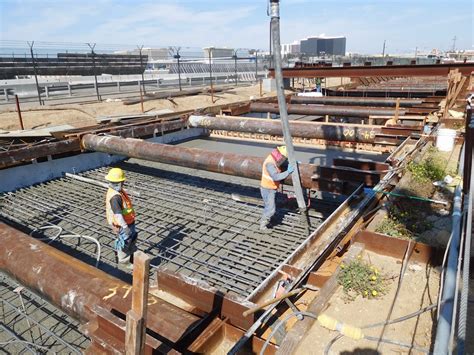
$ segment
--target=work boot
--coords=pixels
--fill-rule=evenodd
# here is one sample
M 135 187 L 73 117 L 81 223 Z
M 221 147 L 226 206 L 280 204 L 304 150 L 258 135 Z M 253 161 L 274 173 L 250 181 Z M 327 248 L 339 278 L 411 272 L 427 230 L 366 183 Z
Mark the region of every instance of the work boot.
M 259 231 L 266 234 L 271 233 L 271 229 L 269 228 L 268 227 L 268 220 L 262 220 L 260 224 Z
M 117 254 L 118 263 L 124 264 L 126 263 L 130 263 L 130 255 L 123 251 L 119 250 L 118 249 Z

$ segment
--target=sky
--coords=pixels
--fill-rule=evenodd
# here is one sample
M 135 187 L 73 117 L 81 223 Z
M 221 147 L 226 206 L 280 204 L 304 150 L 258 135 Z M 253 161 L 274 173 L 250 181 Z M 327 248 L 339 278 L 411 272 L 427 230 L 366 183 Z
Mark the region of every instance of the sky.
M 143 45 L 147 47 L 154 46 L 182 46 L 186 47 L 225 46 L 233 48 L 253 48 L 268 49 L 269 18 L 267 14 L 267 0 L 157 0 L 151 1 L 125 0 L 0 0 L 0 43 L 7 40 L 63 42 Z M 444 51 L 452 48 L 454 36 L 456 49 L 473 49 L 474 27 L 473 22 L 474 0 L 330 0 L 281 0 L 281 43 L 288 43 L 310 36 L 324 34 L 328 36 L 346 35 L 348 52 L 368 54 L 381 53 L 384 40 L 386 40 L 386 54 L 413 53 L 417 46 L 419 51 L 431 51 L 434 47 Z

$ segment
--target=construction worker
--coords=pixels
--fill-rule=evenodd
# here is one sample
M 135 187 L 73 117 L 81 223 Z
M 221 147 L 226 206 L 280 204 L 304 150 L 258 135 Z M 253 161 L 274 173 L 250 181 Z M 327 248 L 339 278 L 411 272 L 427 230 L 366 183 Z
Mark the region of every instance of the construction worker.
M 131 200 L 123 188 L 123 184 L 126 179 L 123 170 L 119 168 L 111 168 L 105 178 L 109 183 L 109 187 L 106 196 L 106 215 L 108 224 L 112 227 L 112 229 L 117 236 L 114 246 L 117 254 L 118 263 L 126 263 L 131 262 L 130 257 L 133 254 L 137 237 L 137 233 L 135 227 L 135 212 L 133 208 Z
M 287 151 L 286 146 L 279 146 L 272 151 L 265 160 L 262 167 L 262 173 L 260 190 L 264 203 L 264 209 L 260 223 L 260 231 L 269 232 L 268 224 L 276 211 L 275 199 L 277 190 L 280 185 L 280 181 L 286 179 L 294 170 L 293 166 L 288 166 Z

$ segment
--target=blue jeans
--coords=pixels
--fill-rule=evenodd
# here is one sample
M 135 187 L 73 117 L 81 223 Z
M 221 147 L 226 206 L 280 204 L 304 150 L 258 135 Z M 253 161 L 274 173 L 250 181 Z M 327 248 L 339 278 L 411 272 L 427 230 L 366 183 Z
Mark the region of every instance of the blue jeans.
M 136 231 L 135 224 L 132 224 L 127 226 L 130 230 L 130 236 L 126 235 L 122 227 L 120 227 L 116 242 L 118 245 L 116 249 L 126 253 L 129 254 L 133 252 L 132 249 L 136 241 L 138 234 Z M 123 246 L 120 245 L 122 240 L 123 242 Z
M 276 211 L 276 206 L 275 202 L 276 194 L 277 191 L 273 189 L 269 189 L 261 187 L 260 188 L 261 196 L 262 196 L 264 204 L 264 210 L 262 215 L 261 224 L 265 225 L 269 223 L 270 219 L 272 218 Z

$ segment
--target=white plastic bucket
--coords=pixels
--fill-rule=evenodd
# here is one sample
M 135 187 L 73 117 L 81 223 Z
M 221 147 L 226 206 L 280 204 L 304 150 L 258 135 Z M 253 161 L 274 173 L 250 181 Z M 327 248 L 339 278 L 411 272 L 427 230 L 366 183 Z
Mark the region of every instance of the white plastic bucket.
M 456 134 L 456 130 L 450 129 L 442 128 L 438 130 L 438 133 L 436 141 L 436 147 L 441 151 L 449 152 L 453 150 Z

